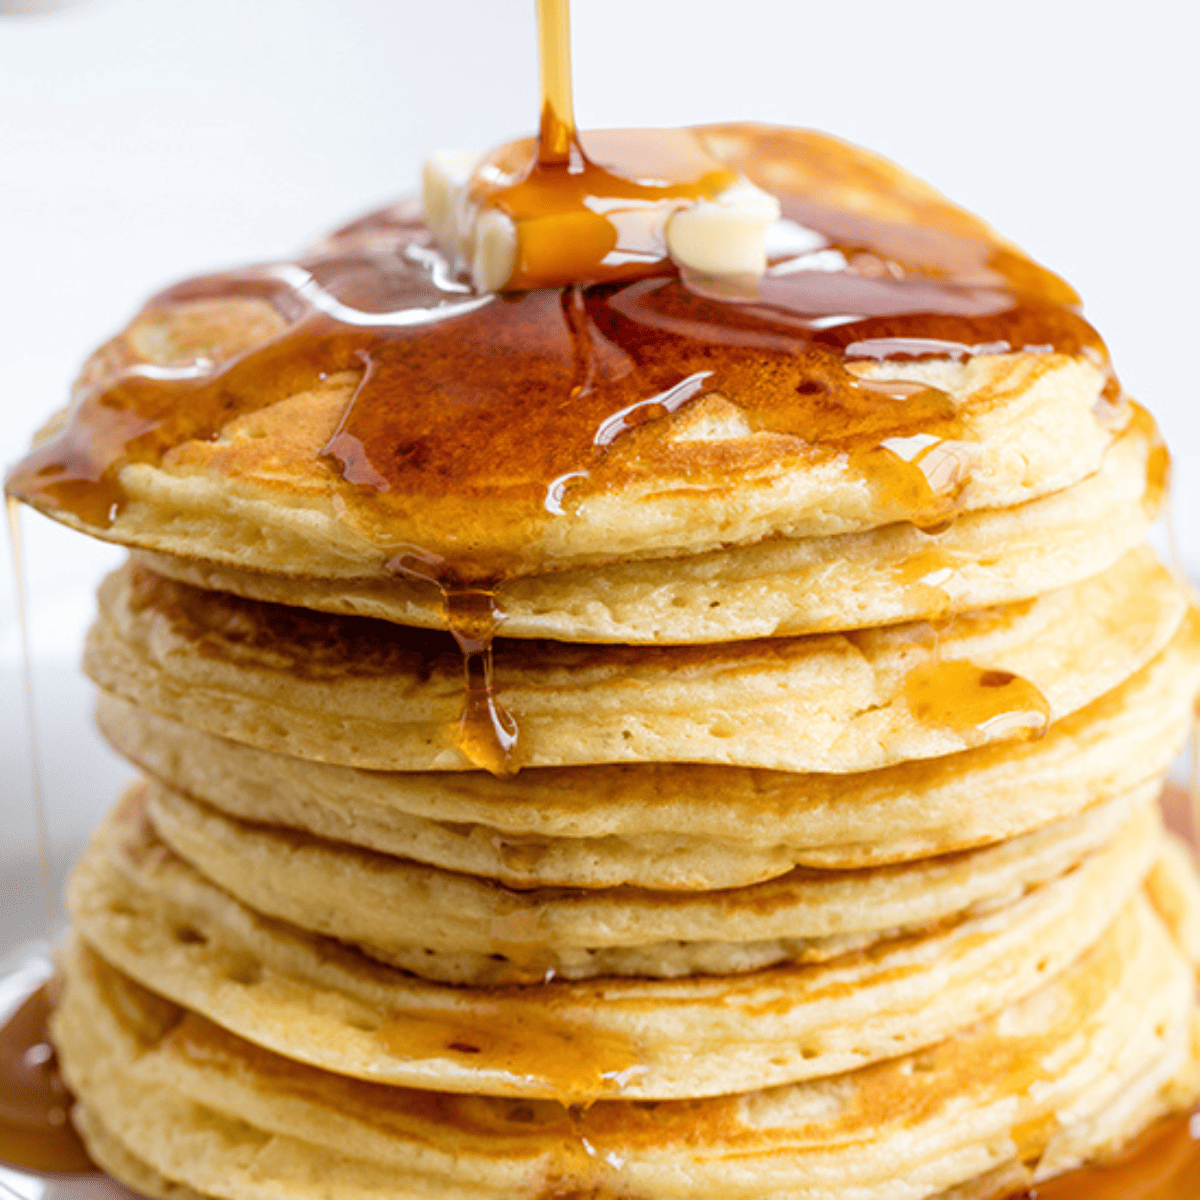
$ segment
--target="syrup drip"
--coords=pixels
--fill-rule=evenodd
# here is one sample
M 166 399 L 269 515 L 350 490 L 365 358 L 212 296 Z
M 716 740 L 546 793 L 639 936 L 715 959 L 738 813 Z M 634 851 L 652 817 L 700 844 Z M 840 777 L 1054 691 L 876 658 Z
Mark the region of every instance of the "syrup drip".
M 935 618 L 949 611 L 952 601 L 944 586 L 961 567 L 972 562 L 970 556 L 962 552 L 947 551 L 935 546 L 912 555 L 892 569 L 892 577 L 899 586 L 910 592 L 928 618 Z
M 412 547 L 395 555 L 387 565 L 392 573 L 433 583 L 441 590 L 444 619 L 463 657 L 465 686 L 463 708 L 459 729 L 459 748 L 474 766 L 497 775 L 515 774 L 520 764 L 517 756 L 518 728 L 514 717 L 501 703 L 495 687 L 494 640 L 504 616 L 498 605 L 495 586 L 465 584 L 448 576 L 443 562 Z
M 18 1170 L 48 1174 L 82 1174 L 96 1171 L 69 1119 L 71 1098 L 58 1070 L 56 1057 L 49 1039 L 49 1020 L 53 1007 L 47 985 L 34 992 L 0 1030 L 0 1163 Z
M 493 641 L 501 618 L 494 590 L 478 588 L 448 588 L 443 591 L 447 624 L 463 654 L 466 689 L 460 727 L 459 746 L 474 765 L 498 775 L 513 774 L 517 769 L 518 728 L 515 719 L 500 703 L 495 691 Z
M 49 985 L 45 985 L 30 996 L 0 1030 L 0 1162 L 15 1169 L 43 1173 L 75 1174 L 96 1171 L 67 1116 L 72 1101 L 58 1070 L 48 1028 L 52 1008 Z M 6 510 L 13 565 L 31 764 L 31 781 L 47 935 L 53 942 L 56 922 L 48 824 L 33 701 L 32 664 L 27 615 L 25 574 L 19 500 L 6 494 Z
M 925 724 L 951 731 L 963 737 L 968 746 L 977 746 L 1000 740 L 1030 740 L 1042 736 L 1048 727 L 1051 715 L 1050 704 L 1032 682 L 1008 672 L 985 669 L 963 660 L 929 662 L 911 671 L 904 681 L 904 698 L 913 714 Z

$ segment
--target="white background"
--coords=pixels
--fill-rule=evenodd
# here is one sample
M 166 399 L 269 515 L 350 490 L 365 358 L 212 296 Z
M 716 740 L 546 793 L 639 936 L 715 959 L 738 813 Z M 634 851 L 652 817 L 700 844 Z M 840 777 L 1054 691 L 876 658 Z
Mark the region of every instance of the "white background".
M 146 293 L 177 277 L 222 265 L 286 254 L 326 228 L 413 186 L 424 153 L 447 146 L 485 147 L 530 129 L 537 106 L 532 0 L 94 0 L 45 17 L 0 16 L 0 462 L 12 461 L 38 423 L 62 402 L 69 380 L 88 349 L 122 324 Z M 574 23 L 576 109 L 583 125 L 673 124 L 743 118 L 817 126 L 885 152 L 984 216 L 1079 287 L 1129 389 L 1156 412 L 1176 453 L 1177 508 L 1188 564 L 1200 567 L 1200 369 L 1194 359 L 1200 320 L 1200 169 L 1197 139 L 1200 7 L 1184 2 L 865 0 L 849 3 L 754 0 L 575 0 Z M 94 579 L 114 557 L 109 550 L 26 516 L 43 758 L 59 863 L 71 856 L 126 774 L 89 731 L 89 694 L 75 672 Z M 0 942 L 37 921 L 26 749 L 9 572 L 0 569 Z

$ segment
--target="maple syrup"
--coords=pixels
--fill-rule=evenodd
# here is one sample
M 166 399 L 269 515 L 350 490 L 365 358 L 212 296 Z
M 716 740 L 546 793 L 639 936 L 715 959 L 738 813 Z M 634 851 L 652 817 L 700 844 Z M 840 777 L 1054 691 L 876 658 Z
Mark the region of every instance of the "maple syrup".
M 0 1028 L 0 1164 L 27 1172 L 76 1174 L 95 1171 L 69 1119 L 70 1096 L 61 1077 L 49 1033 L 52 984 L 45 984 L 29 995 Z M 32 791 L 47 936 L 53 939 L 56 923 L 48 825 L 33 702 L 32 665 L 27 615 L 25 571 L 18 500 L 8 495 L 6 505 L 19 630 L 22 647 L 22 671 L 30 745 Z
M 520 764 L 517 757 L 518 725 L 499 699 L 495 683 L 494 643 L 502 618 L 494 586 L 465 584 L 445 573 L 441 561 L 410 548 L 395 555 L 386 565 L 391 573 L 432 583 L 441 591 L 444 620 L 462 655 L 465 686 L 458 745 L 474 766 L 498 775 L 514 774 Z
M 55 896 L 51 852 L 51 843 L 41 763 L 33 689 L 33 671 L 28 619 L 25 572 L 19 500 L 6 494 L 5 503 L 12 562 L 18 628 L 22 651 L 22 680 L 26 714 L 30 762 L 30 775 L 37 845 L 47 936 L 53 940 L 56 925 Z
M 570 40 L 569 0 L 538 0 L 537 9 L 539 32 L 539 59 L 542 106 L 539 130 L 538 161 L 545 166 L 568 164 L 576 132 L 574 119 Z
M 410 208 L 392 207 L 357 222 L 299 261 L 219 274 L 177 285 L 151 300 L 134 326 L 243 305 L 243 343 L 212 345 L 199 338 L 168 364 L 147 362 L 127 335 L 110 342 L 81 381 L 64 427 L 32 451 L 9 475 L 10 510 L 17 497 L 104 530 L 128 503 L 119 473 L 130 463 L 156 463 L 185 441 L 213 439 L 231 421 L 342 373 L 358 381 L 343 420 L 324 450 L 346 503 L 387 548 L 391 570 L 432 580 L 442 589 L 447 624 L 463 654 L 466 689 L 461 735 L 464 752 L 479 767 L 505 773 L 517 762 L 518 727 L 497 699 L 490 644 L 503 618 L 495 599 L 498 581 L 543 565 L 527 558 L 531 531 L 569 513 L 580 498 L 637 481 L 639 467 L 611 450 L 638 430 L 715 391 L 740 407 L 754 428 L 794 435 L 818 458 L 846 454 L 858 469 L 902 499 L 916 521 L 932 528 L 954 517 L 966 477 L 953 447 L 960 430 L 952 399 L 935 388 L 858 379 L 853 364 L 1020 351 L 1082 353 L 1110 372 L 1103 343 L 1078 312 L 1078 297 L 1061 279 L 998 242 L 973 220 L 930 201 L 923 218 L 889 223 L 840 206 L 831 199 L 835 184 L 854 177 L 867 191 L 887 185 L 886 170 L 822 135 L 761 126 L 719 125 L 688 131 L 577 132 L 572 109 L 566 0 L 539 0 L 543 94 L 539 136 L 498 150 L 470 200 L 522 218 L 567 211 L 575 217 L 525 255 L 512 282 L 531 289 L 502 297 L 472 294 Z M 630 212 L 715 196 L 740 174 L 780 198 L 785 219 L 812 239 L 806 250 L 777 255 L 754 286 L 679 276 Z M 395 1054 L 490 1058 L 515 1075 L 550 1079 L 563 1100 L 638 1068 L 632 1047 L 601 1045 L 547 1022 L 540 1030 L 396 1014 L 379 1032 Z M 68 1102 L 45 1035 L 50 997 L 39 990 L 0 1031 L 0 1157 L 27 1170 L 92 1169 L 65 1116 Z M 1044 698 L 1027 681 L 967 664 L 938 662 L 909 675 L 904 696 L 921 718 L 951 724 L 971 737 L 1037 736 L 1049 717 Z M 1157 1127 L 1109 1168 L 1076 1172 L 1025 1194 L 1032 1199 L 1193 1200 L 1200 1192 L 1200 1153 L 1186 1118 Z M 440 521 L 422 529 L 421 547 L 387 545 L 387 530 L 408 527 L 414 499 L 439 501 Z M 1111 374 L 1096 419 L 1119 423 L 1128 404 Z M 913 584 L 934 588 L 945 564 L 933 552 L 910 567 Z M 510 537 L 497 536 L 488 505 L 501 497 L 508 506 Z
M 904 682 L 904 698 L 911 712 L 924 726 L 947 730 L 959 735 L 968 746 L 978 746 L 999 740 L 1028 740 L 1042 736 L 1048 727 L 1051 714 L 1049 702 L 1031 681 L 1012 673 L 984 668 L 964 660 L 934 660 L 910 671 Z
M 533 1005 L 529 1014 L 515 1018 L 500 1005 L 490 1008 L 484 1002 L 456 1012 L 398 1011 L 381 1026 L 377 1035 L 392 1055 L 406 1060 L 449 1059 L 471 1068 L 497 1072 L 526 1088 L 567 1105 L 593 1101 L 598 1093 L 616 1095 L 646 1069 L 635 1044 L 622 1035 L 600 1032 L 562 1020 L 542 1006 Z
M 32 994 L 0 1029 L 0 1164 L 20 1170 L 46 1174 L 82 1174 L 96 1171 L 69 1119 L 71 1098 L 57 1068 L 57 1060 L 49 1035 L 49 1020 L 53 1008 L 48 984 Z
M 1161 1122 L 1143 1135 L 1108 1165 L 1077 1170 L 1021 1192 L 1009 1195 L 1008 1200 L 1196 1200 L 1200 1195 L 1200 1115 L 1183 1115 Z

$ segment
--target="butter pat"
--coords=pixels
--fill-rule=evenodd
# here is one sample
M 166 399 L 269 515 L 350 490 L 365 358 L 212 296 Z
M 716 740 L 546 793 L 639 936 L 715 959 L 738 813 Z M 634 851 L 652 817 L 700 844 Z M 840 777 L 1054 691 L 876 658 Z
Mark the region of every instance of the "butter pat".
M 471 253 L 471 277 L 476 290 L 484 292 L 495 292 L 503 290 L 513 276 L 518 250 L 518 235 L 516 223 L 504 213 L 493 209 L 480 214 L 469 237 Z
M 460 245 L 458 208 L 465 190 L 481 157 L 476 151 L 444 150 L 433 153 L 425 162 L 422 173 L 423 203 L 426 224 L 440 247 L 457 251 Z
M 739 181 L 712 200 L 700 200 L 673 213 L 666 224 L 666 240 L 670 256 L 677 265 L 708 275 L 762 275 L 767 265 L 766 246 L 767 232 L 772 223 L 780 218 L 779 200 L 748 181 Z
M 432 234 L 457 269 L 468 272 L 477 291 L 488 292 L 636 278 L 658 272 L 666 261 L 707 276 L 760 276 L 767 266 L 767 231 L 781 214 L 777 199 L 710 157 L 697 184 L 646 179 L 647 164 L 639 163 L 639 179 L 585 161 L 585 169 L 564 174 L 560 180 L 533 171 L 533 182 L 504 157 L 504 149 L 486 157 L 460 151 L 443 151 L 428 158 L 423 173 L 425 219 Z M 504 196 L 503 208 L 490 198 Z

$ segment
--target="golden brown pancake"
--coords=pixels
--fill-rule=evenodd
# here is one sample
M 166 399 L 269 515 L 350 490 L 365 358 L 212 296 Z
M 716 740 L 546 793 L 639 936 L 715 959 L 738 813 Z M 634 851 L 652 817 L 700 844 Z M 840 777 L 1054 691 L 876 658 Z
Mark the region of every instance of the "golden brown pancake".
M 850 872 L 797 871 L 751 888 L 687 894 L 624 889 L 514 891 L 486 880 L 271 827 L 243 823 L 161 787 L 134 790 L 123 804 L 130 822 L 146 808 L 156 832 L 173 851 L 252 910 L 357 947 L 376 959 L 433 980 L 479 985 L 610 976 L 677 977 L 695 974 L 726 975 L 767 967 L 777 962 L 823 962 L 894 937 L 926 931 L 940 922 L 991 911 L 1083 864 L 1116 877 L 1148 870 L 1160 846 L 1158 805 L 1111 802 L 1031 834 L 980 850 L 888 868 Z
M 1073 486 L 1014 508 L 977 510 L 929 533 L 906 521 L 859 533 L 807 538 L 775 538 L 684 557 L 645 560 L 517 578 L 500 585 L 497 594 L 504 636 L 628 644 L 714 642 L 872 627 L 1018 601 L 1079 582 L 1102 571 L 1143 540 L 1161 505 L 1166 458 L 1151 418 L 1136 406 L 1132 422 L 1106 453 L 1099 470 Z M 446 607 L 436 585 L 403 576 L 318 578 L 274 574 L 160 553 L 134 556 L 157 573 L 212 590 L 322 611 L 374 617 L 412 626 L 444 628 Z
M 1200 681 L 1200 614 L 1143 541 L 1168 487 L 1169 459 L 1150 417 L 1126 398 L 1073 290 L 979 222 L 885 160 L 808 132 L 742 124 L 694 131 L 715 156 L 779 198 L 766 272 L 736 279 L 672 270 L 595 283 L 477 295 L 410 206 L 373 213 L 295 260 L 186 281 L 158 295 L 87 362 L 72 399 L 9 477 L 12 492 L 62 522 L 132 549 L 131 561 L 105 581 L 86 656 L 107 738 L 151 775 L 122 800 L 75 867 L 55 1040 L 87 1144 L 113 1175 L 163 1200 L 511 1200 L 982 1200 L 1096 1160 L 1200 1095 L 1200 879 L 1153 804 Z
M 1014 837 L 1121 797 L 1152 799 L 1190 729 L 1192 700 L 1200 684 L 1200 623 L 1192 614 L 1165 651 L 1118 689 L 1053 726 L 1041 740 L 1002 744 L 858 775 L 807 775 L 685 764 L 649 764 L 526 771 L 511 779 L 480 772 L 384 773 L 316 763 L 264 751 L 196 730 L 104 693 L 98 707 L 99 726 L 114 748 L 168 786 L 242 819 L 274 824 L 526 888 L 541 886 L 610 887 L 626 884 L 659 889 L 700 890 L 740 886 L 787 873 L 797 866 L 850 869 L 940 855 Z
M 248 1195 L 308 1196 L 316 1181 L 337 1178 L 339 1195 L 463 1200 L 577 1192 L 658 1200 L 803 1195 L 813 1200 L 844 1200 L 848 1189 L 865 1200 L 929 1196 L 1030 1160 L 1047 1177 L 1120 1145 L 1160 1114 L 1188 1105 L 1197 1089 L 1193 966 L 1177 950 L 1150 906 L 1140 899 L 1128 907 L 1102 941 L 1073 967 L 1030 997 L 936 1047 L 832 1079 L 708 1100 L 645 1104 L 611 1101 L 570 1112 L 553 1103 L 419 1092 L 333 1076 L 265 1052 L 141 988 L 80 946 L 67 958 L 67 997 L 54 1028 L 68 1077 L 88 1113 L 83 1127 L 103 1161 L 122 1175 L 127 1154 L 165 1179 L 232 1200 Z
M 605 978 L 577 983 L 554 981 L 531 987 L 451 987 L 396 970 L 329 939 L 252 911 L 172 854 L 145 822 L 132 815 L 104 827 L 76 866 L 69 893 L 74 926 L 103 956 L 142 983 L 248 1039 L 297 1061 L 376 1082 L 470 1093 L 554 1098 L 583 1104 L 608 1096 L 655 1099 L 717 1095 L 826 1076 L 937 1042 L 1023 997 L 1066 968 L 1099 939 L 1128 897 L 1140 887 L 1148 862 L 1136 839 L 1120 840 L 1068 873 L 995 910 L 947 922 L 923 934 L 896 938 L 822 964 L 785 964 L 737 975 L 661 979 Z
M 848 634 L 751 641 L 699 647 L 617 647 L 506 640 L 495 648 L 499 699 L 519 727 L 514 762 L 536 767 L 631 762 L 704 762 L 795 771 L 862 772 L 910 759 L 937 757 L 989 742 L 1026 739 L 1120 685 L 1162 650 L 1184 619 L 1188 602 L 1169 574 L 1146 548 L 1132 551 L 1101 576 L 1023 604 L 960 615 L 941 628 L 922 623 Z M 193 727 L 257 747 L 322 762 L 385 770 L 460 770 L 474 765 L 459 734 L 463 700 L 461 657 L 449 636 L 366 619 L 319 614 L 199 590 L 128 566 L 109 577 L 100 592 L 101 615 L 88 640 L 84 669 L 100 687 Z

